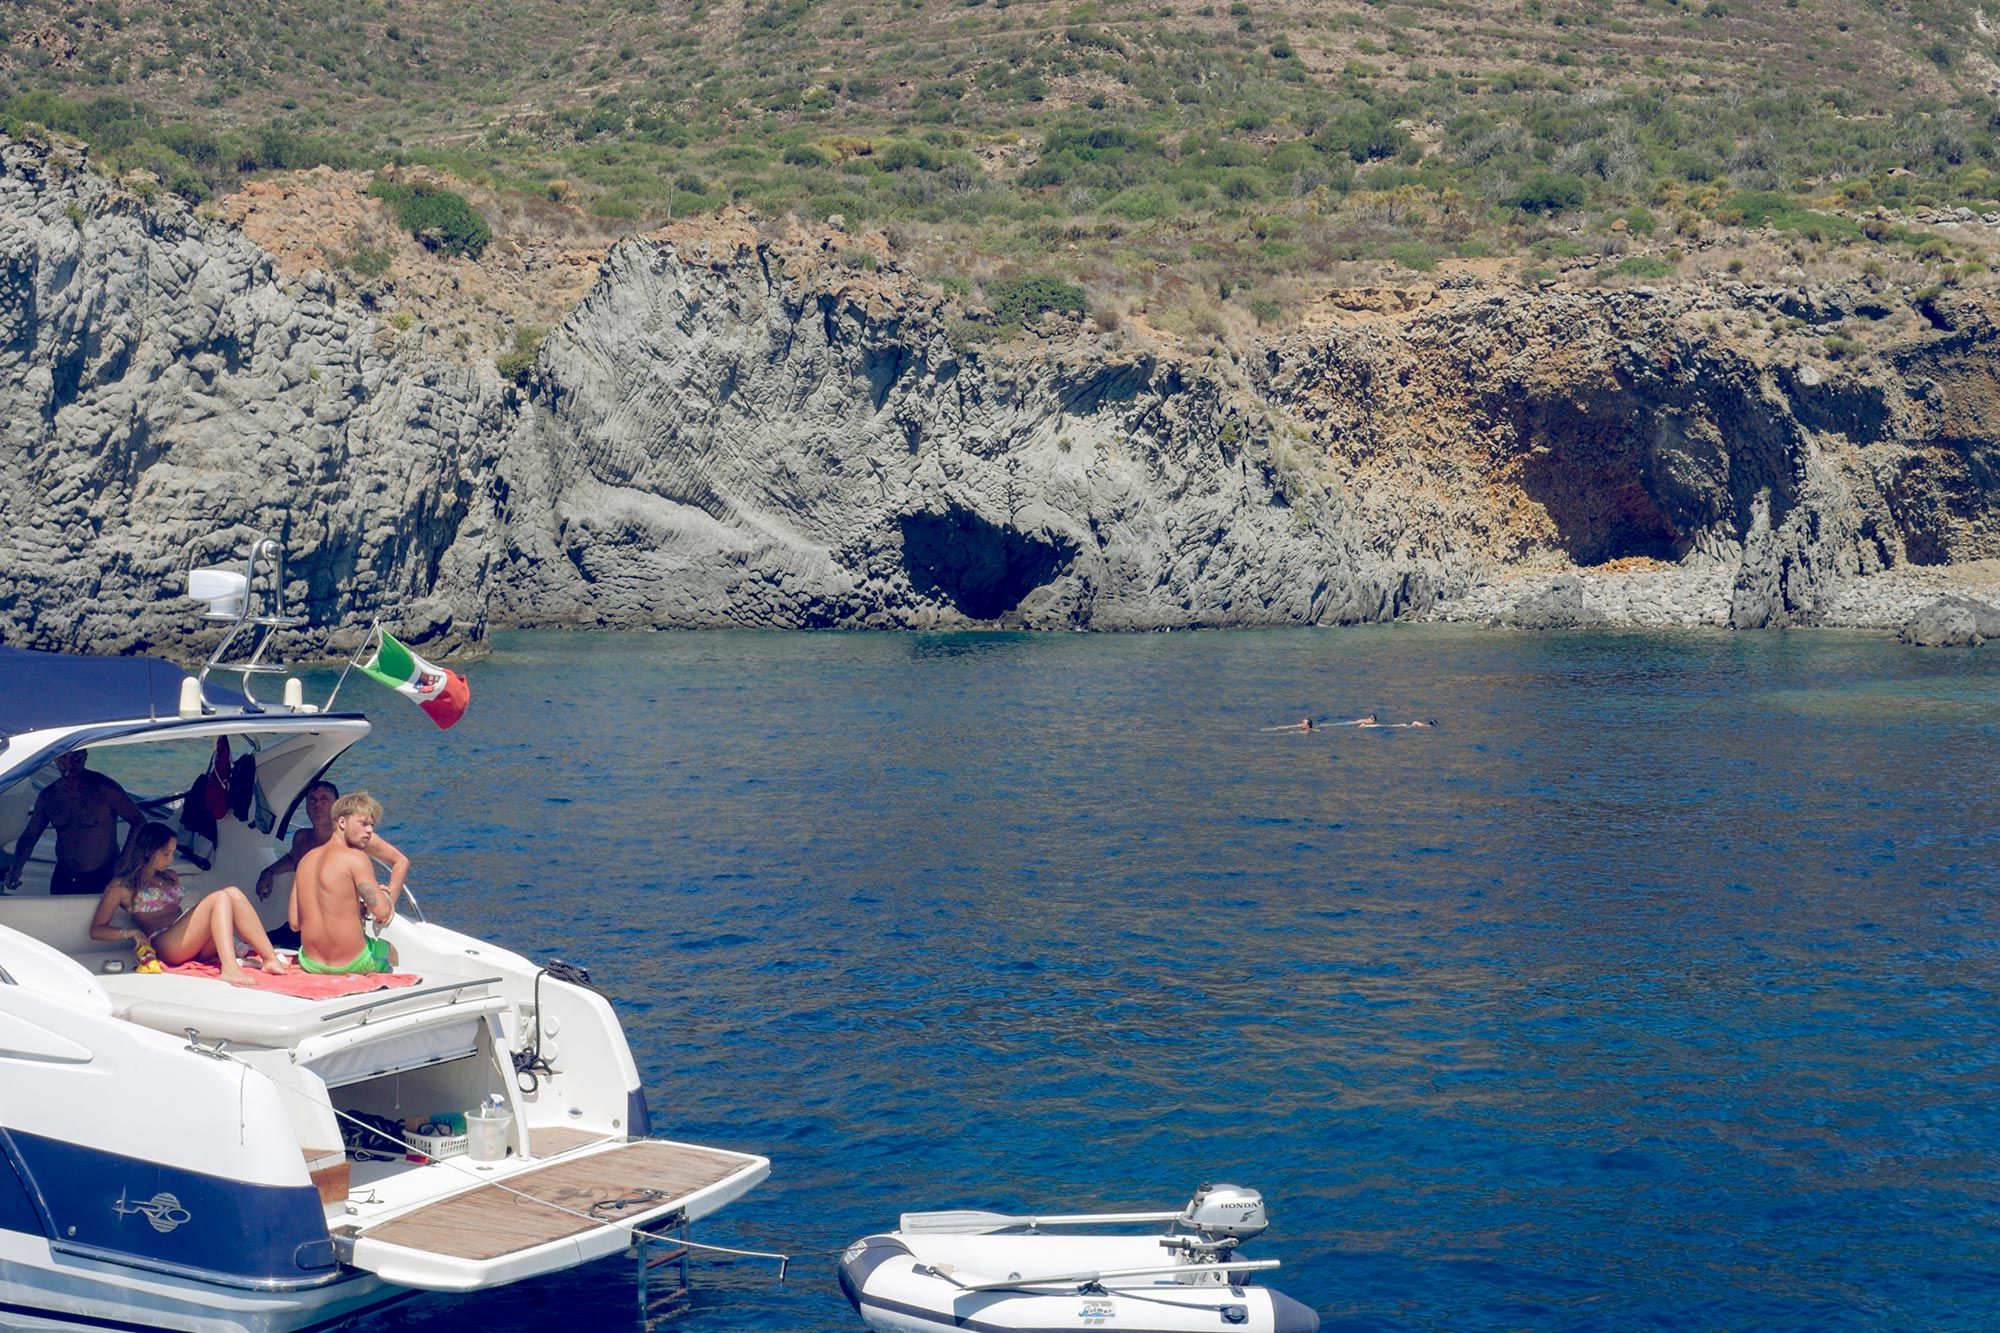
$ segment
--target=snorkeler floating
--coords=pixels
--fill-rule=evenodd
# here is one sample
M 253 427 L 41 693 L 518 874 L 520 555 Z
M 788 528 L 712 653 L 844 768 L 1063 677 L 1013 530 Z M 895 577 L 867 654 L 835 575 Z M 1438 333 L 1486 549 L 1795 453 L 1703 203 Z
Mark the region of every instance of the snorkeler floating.
M 1325 730 L 1330 727 L 1392 727 L 1436 725 L 1435 719 L 1428 723 L 1383 724 L 1378 721 L 1374 712 L 1359 717 L 1339 721 L 1320 723 L 1308 717 L 1297 723 L 1261 728 L 1264 733 L 1313 733 Z
M 1358 729 L 1429 729 L 1439 727 L 1437 718 L 1417 719 L 1399 723 L 1381 722 L 1373 712 L 1359 717 L 1340 721 L 1320 723 L 1308 717 L 1297 723 L 1261 728 L 1264 733 L 1317 733 L 1333 727 L 1354 727 Z

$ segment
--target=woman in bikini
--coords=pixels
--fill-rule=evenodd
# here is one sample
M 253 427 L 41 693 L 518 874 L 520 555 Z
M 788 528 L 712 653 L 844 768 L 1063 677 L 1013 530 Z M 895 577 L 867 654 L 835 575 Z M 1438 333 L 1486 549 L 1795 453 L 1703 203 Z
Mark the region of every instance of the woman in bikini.
M 171 827 L 151 821 L 140 830 L 99 902 L 89 933 L 91 938 L 104 941 L 149 942 L 167 967 L 201 959 L 215 962 L 223 980 L 238 986 L 254 985 L 236 959 L 236 936 L 240 936 L 260 958 L 263 971 L 276 975 L 290 970 L 277 954 L 244 893 L 234 886 L 223 888 L 187 906 L 179 880 L 171 868 L 178 847 Z M 112 917 L 123 909 L 131 926 L 112 926 Z

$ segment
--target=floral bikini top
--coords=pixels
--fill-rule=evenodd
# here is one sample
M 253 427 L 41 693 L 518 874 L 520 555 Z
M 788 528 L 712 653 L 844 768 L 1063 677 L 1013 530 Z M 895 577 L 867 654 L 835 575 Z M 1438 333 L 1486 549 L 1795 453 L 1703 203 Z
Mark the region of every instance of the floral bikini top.
M 183 891 L 177 876 L 172 870 L 164 870 L 133 889 L 127 912 L 136 921 L 143 918 L 177 917 L 183 907 Z

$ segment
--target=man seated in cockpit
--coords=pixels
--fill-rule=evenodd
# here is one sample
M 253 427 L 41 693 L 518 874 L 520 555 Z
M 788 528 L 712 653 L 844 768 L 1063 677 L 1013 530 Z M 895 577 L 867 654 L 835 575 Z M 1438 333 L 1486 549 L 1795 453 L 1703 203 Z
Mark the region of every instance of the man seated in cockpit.
M 123 819 L 129 827 L 123 843 L 128 846 L 145 820 L 134 801 L 115 780 L 87 768 L 87 750 L 75 749 L 60 755 L 55 762 L 61 776 L 39 793 L 25 829 L 16 843 L 14 858 L 5 878 L 8 892 L 21 886 L 24 868 L 44 830 L 52 825 L 56 831 L 55 866 L 49 891 L 53 894 L 101 894 L 111 878 L 123 847 L 117 835 L 117 821 Z

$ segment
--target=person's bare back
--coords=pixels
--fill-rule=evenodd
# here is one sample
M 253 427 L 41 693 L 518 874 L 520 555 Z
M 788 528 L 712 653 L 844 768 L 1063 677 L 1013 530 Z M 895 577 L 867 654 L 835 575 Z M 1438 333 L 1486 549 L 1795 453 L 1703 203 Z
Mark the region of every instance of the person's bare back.
M 326 842 L 310 851 L 299 861 L 294 886 L 300 937 L 300 963 L 309 971 L 383 971 L 387 966 L 368 966 L 371 943 L 364 933 L 361 917 L 363 909 L 380 924 L 387 924 L 393 915 L 393 898 L 375 879 L 374 865 L 367 851 L 381 807 L 364 793 L 352 793 L 335 804 L 332 833 Z M 392 962 L 393 956 L 385 953 L 374 962 Z

